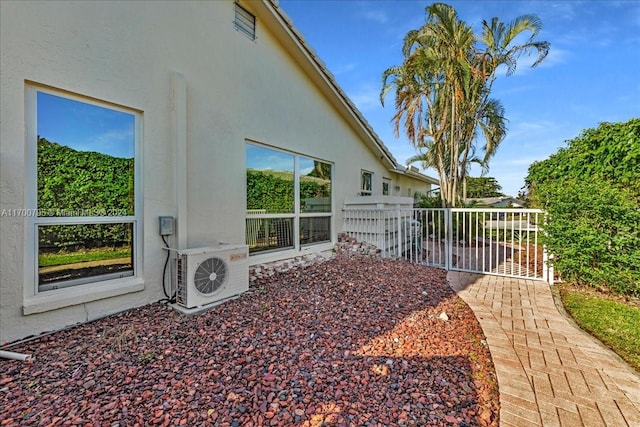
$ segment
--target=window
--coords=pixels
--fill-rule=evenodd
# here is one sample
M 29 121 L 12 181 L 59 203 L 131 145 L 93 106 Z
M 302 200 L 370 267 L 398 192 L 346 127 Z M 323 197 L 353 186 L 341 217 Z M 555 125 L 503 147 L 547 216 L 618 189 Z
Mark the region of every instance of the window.
M 362 170 L 361 173 L 361 195 L 371 195 L 372 193 L 372 189 L 373 173 L 371 172 Z
M 299 156 L 299 168 L 300 222 L 299 229 L 300 233 L 299 240 L 301 245 L 331 241 L 330 229 L 332 206 L 331 191 L 332 165 L 321 161 Z
M 296 248 L 305 245 L 331 241 L 332 200 L 331 195 L 332 165 L 326 162 L 247 142 L 246 148 L 247 170 L 247 196 L 246 241 L 249 246 L 250 253 Z
M 240 31 L 252 40 L 255 40 L 256 36 L 256 21 L 255 16 L 241 6 L 237 3 L 235 3 L 235 17 L 234 24 L 236 29 Z
M 390 194 L 390 190 L 391 180 L 388 178 L 383 178 L 382 190 L 382 194 L 384 195 L 388 195 Z
M 32 181 L 30 201 L 32 240 L 35 247 L 35 271 L 36 293 L 136 276 L 138 267 L 140 222 L 138 204 L 137 170 L 139 165 L 136 159 L 139 123 L 138 113 L 108 104 L 50 90 L 29 87 L 27 91 L 28 99 L 27 116 L 30 128 L 28 132 L 30 142 Z

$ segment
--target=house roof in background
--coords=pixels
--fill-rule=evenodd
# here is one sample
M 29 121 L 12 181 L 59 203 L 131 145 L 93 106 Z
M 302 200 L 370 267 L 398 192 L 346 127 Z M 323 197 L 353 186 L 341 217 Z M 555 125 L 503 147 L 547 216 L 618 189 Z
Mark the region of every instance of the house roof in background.
M 465 199 L 465 203 L 469 203 L 476 202 L 481 203 L 488 206 L 495 205 L 505 202 L 513 204 L 515 206 L 524 206 L 524 202 L 513 197 L 509 196 L 499 196 L 501 197 L 479 198 L 469 198 Z
M 430 176 L 424 174 L 420 172 L 418 168 L 414 166 L 406 165 L 406 166 L 397 164 L 395 172 L 398 173 L 403 174 L 430 184 L 439 185 L 439 180 Z

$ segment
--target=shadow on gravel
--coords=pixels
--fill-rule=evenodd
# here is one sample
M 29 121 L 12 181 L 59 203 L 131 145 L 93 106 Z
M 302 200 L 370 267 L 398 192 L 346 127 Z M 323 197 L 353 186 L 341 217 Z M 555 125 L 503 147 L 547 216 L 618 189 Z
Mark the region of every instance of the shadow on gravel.
M 340 255 L 328 261 L 257 282 L 248 294 L 196 316 L 184 316 L 160 304 L 153 304 L 40 338 L 11 349 L 36 355 L 36 361 L 29 362 L 1 361 L 0 398 L 2 425 L 85 425 L 172 425 L 261 426 L 265 425 L 300 426 L 344 425 L 498 426 L 499 398 L 493 365 L 474 314 L 446 283 L 446 272 L 399 261 Z

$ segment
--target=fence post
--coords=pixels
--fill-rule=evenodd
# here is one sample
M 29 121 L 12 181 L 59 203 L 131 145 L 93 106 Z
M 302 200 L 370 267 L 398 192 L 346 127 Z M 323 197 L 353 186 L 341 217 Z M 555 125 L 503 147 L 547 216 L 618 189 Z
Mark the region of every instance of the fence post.
M 387 213 L 383 210 L 378 210 L 375 215 L 376 217 L 375 221 L 376 227 L 376 231 L 378 238 L 381 243 L 382 253 L 386 255 L 389 251 L 388 244 L 389 246 L 389 241 L 387 237 L 386 225 L 387 217 Z
M 401 256 L 401 234 L 400 215 L 400 211 L 396 210 L 397 229 L 396 240 L 395 238 L 397 257 L 400 258 Z
M 550 285 L 554 285 L 554 275 L 553 266 L 549 262 L 551 256 L 547 250 L 547 246 L 543 243 L 543 280 Z M 543 214 L 543 232 L 546 236 L 547 214 L 546 211 Z
M 548 253 L 546 245 L 543 245 L 543 280 L 550 285 L 554 285 L 554 267 L 550 264 L 550 260 L 553 255 Z
M 543 257 L 542 264 L 543 262 L 542 275 L 543 281 L 548 282 L 546 283 L 552 284 L 549 280 L 549 274 L 548 255 L 546 245 L 543 245 Z
M 452 236 L 453 238 L 452 209 L 450 208 L 444 208 L 445 222 L 445 244 L 444 244 L 446 255 L 445 267 L 447 271 L 451 271 L 452 261 Z

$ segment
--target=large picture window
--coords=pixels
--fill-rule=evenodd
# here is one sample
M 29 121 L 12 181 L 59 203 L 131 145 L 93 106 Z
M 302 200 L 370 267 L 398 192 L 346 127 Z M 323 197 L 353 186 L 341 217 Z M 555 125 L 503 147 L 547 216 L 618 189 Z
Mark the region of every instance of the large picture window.
M 331 241 L 332 200 L 331 195 L 332 167 L 330 163 L 247 142 L 246 148 L 247 170 L 247 199 L 246 240 L 251 253 L 298 248 L 305 245 Z
M 136 157 L 139 122 L 137 113 L 112 105 L 40 88 L 28 88 L 29 102 L 36 115 L 28 117 L 34 121 L 35 132 L 30 132 L 35 160 L 35 180 L 30 213 L 33 229 L 37 293 L 136 275 L 136 263 L 139 222 L 137 204 Z

